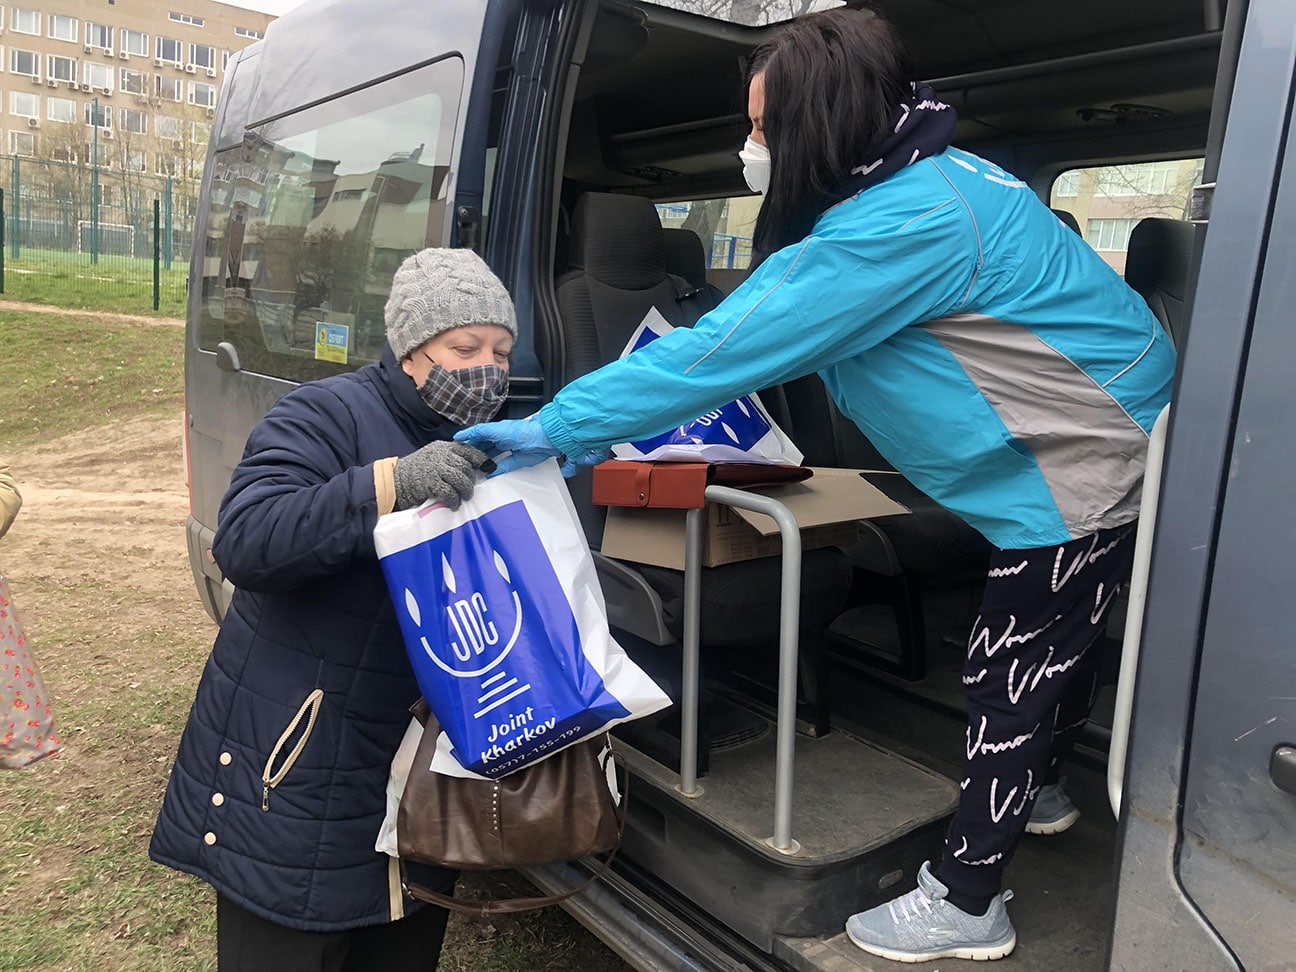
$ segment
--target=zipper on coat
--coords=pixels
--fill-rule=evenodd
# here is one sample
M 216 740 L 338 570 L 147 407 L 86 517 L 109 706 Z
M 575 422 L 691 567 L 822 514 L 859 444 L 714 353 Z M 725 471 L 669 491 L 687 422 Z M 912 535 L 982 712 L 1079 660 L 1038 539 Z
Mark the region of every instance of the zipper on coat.
M 270 792 L 277 787 L 291 769 L 304 748 L 310 736 L 323 700 L 323 691 L 317 688 L 310 693 L 277 741 L 270 754 L 262 774 L 263 792 L 261 807 L 262 811 L 268 811 Z M 283 761 L 277 772 L 273 771 L 275 762 L 284 746 L 301 725 L 304 718 L 306 724 L 298 739 Z

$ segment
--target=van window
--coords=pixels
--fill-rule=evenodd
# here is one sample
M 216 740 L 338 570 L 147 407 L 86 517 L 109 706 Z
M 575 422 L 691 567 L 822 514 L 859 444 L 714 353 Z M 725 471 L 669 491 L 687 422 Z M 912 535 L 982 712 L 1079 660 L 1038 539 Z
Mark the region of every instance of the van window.
M 207 350 L 226 340 L 238 350 L 243 369 L 301 382 L 349 370 L 379 358 L 385 342 L 384 309 L 395 270 L 404 258 L 425 246 L 443 243 L 449 166 L 463 79 L 462 60 L 449 58 L 326 103 L 247 129 L 242 143 L 216 153 L 202 275 L 203 294 L 199 343 Z
M 707 268 L 712 269 L 747 269 L 751 261 L 753 232 L 762 197 L 754 195 L 744 195 L 736 197 L 664 203 L 657 204 L 657 212 L 664 228 L 683 228 L 692 230 L 702 239 L 707 255 Z
M 1130 233 L 1139 220 L 1150 217 L 1185 219 L 1192 189 L 1200 180 L 1203 164 L 1200 157 L 1180 160 L 1073 169 L 1061 173 L 1052 185 L 1050 206 L 1075 215 L 1085 241 L 1107 262 L 1123 274 Z

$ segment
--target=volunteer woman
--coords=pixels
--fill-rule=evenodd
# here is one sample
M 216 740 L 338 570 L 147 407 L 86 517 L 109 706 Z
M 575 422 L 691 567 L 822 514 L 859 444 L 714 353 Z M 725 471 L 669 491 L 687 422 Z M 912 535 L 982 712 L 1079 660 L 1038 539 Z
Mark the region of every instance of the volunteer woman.
M 1016 945 L 1001 876 L 1047 783 L 1044 832 L 1062 830 L 1078 815 L 1049 774 L 1088 714 L 1099 638 L 1115 591 L 1128 578 L 1149 430 L 1169 395 L 1175 358 L 1168 338 L 1139 297 L 1020 181 L 1000 167 L 949 145 L 956 117 L 929 87 L 913 85 L 902 43 L 884 19 L 839 9 L 796 20 L 753 54 L 747 91 L 752 132 L 742 153 L 748 183 L 765 197 L 755 230 L 755 248 L 770 255 L 728 299 L 698 322 L 566 386 L 532 418 L 475 427 L 456 436 L 494 455 L 508 450 L 502 469 L 560 453 L 579 465 L 599 460 L 609 445 L 658 433 L 745 393 L 818 371 L 840 408 L 912 483 L 980 530 L 997 547 L 964 668 L 969 724 L 963 794 L 938 868 L 922 867 L 914 891 L 850 919 L 846 930 L 861 949 L 893 959 L 1000 958 Z
M 409 257 L 396 272 L 385 314 L 388 345 L 380 361 L 350 373 L 302 385 L 281 398 L 253 431 L 221 507 L 212 554 L 236 591 L 202 676 L 150 847 L 152 859 L 208 880 L 217 890 L 217 935 L 220 972 L 312 972 L 434 970 L 448 913 L 403 897 L 396 863 L 373 849 L 384 814 L 389 765 L 409 722 L 408 708 L 419 696 L 371 538 L 378 515 L 434 499 L 456 508 L 470 493 L 483 453 L 450 439 L 455 430 L 494 416 L 506 393 L 509 358 L 516 332 L 514 307 L 503 285 L 471 250 L 428 249 Z M 453 872 L 421 869 L 418 882 L 441 892 L 453 887 Z

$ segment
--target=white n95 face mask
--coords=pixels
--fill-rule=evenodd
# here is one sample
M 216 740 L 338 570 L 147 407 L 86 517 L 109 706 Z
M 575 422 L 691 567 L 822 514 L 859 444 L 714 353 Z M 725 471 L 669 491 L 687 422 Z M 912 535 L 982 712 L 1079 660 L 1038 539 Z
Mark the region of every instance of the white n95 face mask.
M 742 150 L 738 153 L 743 165 L 744 179 L 751 190 L 764 195 L 769 187 L 771 172 L 771 160 L 768 147 L 756 141 L 749 136 Z

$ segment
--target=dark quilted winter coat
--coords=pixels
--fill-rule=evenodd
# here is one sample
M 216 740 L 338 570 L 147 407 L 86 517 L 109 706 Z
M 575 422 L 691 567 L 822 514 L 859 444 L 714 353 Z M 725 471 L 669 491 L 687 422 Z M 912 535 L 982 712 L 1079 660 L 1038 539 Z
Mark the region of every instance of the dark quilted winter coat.
M 386 922 L 417 906 L 401 896 L 397 871 L 373 848 L 384 813 L 389 765 L 410 719 L 408 708 L 419 695 L 372 543 L 380 503 L 391 509 L 391 458 L 457 431 L 425 405 L 388 350 L 382 360 L 352 373 L 302 385 L 283 397 L 253 431 L 222 504 L 212 552 L 225 575 L 237 589 L 202 675 L 149 849 L 153 860 L 202 878 L 243 908 L 282 925 L 309 931 L 339 930 Z M 453 875 L 437 874 L 448 888 Z

